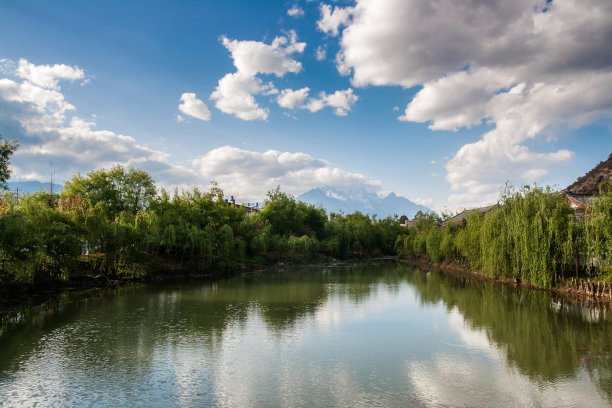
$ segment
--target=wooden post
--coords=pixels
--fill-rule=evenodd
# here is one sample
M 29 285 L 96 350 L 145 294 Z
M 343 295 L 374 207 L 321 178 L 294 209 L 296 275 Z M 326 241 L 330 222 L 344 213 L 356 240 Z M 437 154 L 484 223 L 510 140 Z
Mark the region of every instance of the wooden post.
M 586 283 L 587 287 L 587 293 L 589 296 L 592 295 L 592 285 L 590 281 L 588 279 Z

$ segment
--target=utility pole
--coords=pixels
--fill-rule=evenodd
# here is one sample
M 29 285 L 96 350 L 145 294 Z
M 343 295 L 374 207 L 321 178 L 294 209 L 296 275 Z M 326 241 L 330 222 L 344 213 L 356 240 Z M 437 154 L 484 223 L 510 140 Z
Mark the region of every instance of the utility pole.
M 50 189 L 51 197 L 53 197 L 53 181 L 54 183 L 53 176 L 53 163 L 51 159 L 50 166 Z

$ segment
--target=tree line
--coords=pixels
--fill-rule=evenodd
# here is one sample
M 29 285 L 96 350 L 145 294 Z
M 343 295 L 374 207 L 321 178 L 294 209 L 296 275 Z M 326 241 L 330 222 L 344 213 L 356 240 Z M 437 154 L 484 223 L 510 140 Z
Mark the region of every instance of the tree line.
M 249 216 L 245 209 L 223 200 L 223 191 L 214 182 L 205 193 L 196 188 L 171 193 L 157 187 L 151 175 L 140 169 L 116 166 L 73 176 L 59 195 L 42 192 L 15 197 L 9 192 L 0 195 L 0 296 L 15 287 L 35 288 L 57 283 L 96 279 L 150 278 L 156 275 L 189 272 L 212 274 L 253 266 L 282 262 L 305 262 L 310 260 L 395 255 L 401 258 L 424 259 L 434 263 L 459 261 L 466 269 L 478 270 L 492 277 L 517 279 L 540 286 L 549 287 L 571 275 L 586 274 L 612 281 L 612 186 L 605 185 L 580 220 L 563 195 L 542 187 L 507 188 L 494 208 L 485 214 L 475 210 L 468 215 L 465 224 L 444 223 L 436 213 L 417 213 L 416 227 L 409 229 L 402 227 L 397 216 L 379 219 L 357 211 L 351 214 L 328 213 L 322 208 L 299 201 L 278 188 L 269 192 L 262 211 Z M 10 174 L 9 159 L 19 144 L 0 138 L 0 187 L 5 187 Z
M 158 189 L 152 176 L 143 170 L 115 166 L 109 169 L 91 171 L 85 176 L 78 174 L 67 181 L 61 194 L 52 195 L 47 192 L 20 195 L 19 200 L 8 191 L 0 198 L 0 274 L 5 287 L 13 285 L 44 287 L 54 282 L 73 282 L 94 277 L 102 279 L 145 278 L 161 274 L 190 272 L 212 274 L 252 266 L 283 262 L 303 262 L 316 259 L 393 255 L 395 241 L 402 228 L 397 217 L 377 218 L 357 212 L 350 214 L 327 214 L 323 208 L 299 201 L 278 188 L 268 193 L 263 210 L 249 216 L 244 208 L 223 200 L 223 192 L 214 182 L 208 191 L 203 192 L 196 188 L 171 193 L 162 188 Z
M 584 214 L 576 213 L 563 195 L 548 188 L 525 186 L 519 190 L 509 187 L 501 194 L 499 203 L 488 212 L 473 211 L 468 214 L 464 224 L 449 223 L 440 228 L 441 219 L 434 213 L 418 215 L 415 228 L 407 230 L 398 236 L 395 243 L 397 256 L 407 258 L 425 258 L 432 262 L 454 261 L 460 263 L 468 269 L 477 270 L 491 277 L 513 279 L 544 287 L 550 287 L 569 277 L 584 274 L 608 280 L 612 280 L 612 187 L 603 185 Z

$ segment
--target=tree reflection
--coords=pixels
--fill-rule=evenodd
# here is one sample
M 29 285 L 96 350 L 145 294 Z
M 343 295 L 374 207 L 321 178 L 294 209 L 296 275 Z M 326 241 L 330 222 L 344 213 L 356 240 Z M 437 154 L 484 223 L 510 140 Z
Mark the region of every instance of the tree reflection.
M 121 366 L 121 372 L 146 376 L 160 360 L 159 353 L 179 353 L 186 348 L 201 354 L 206 348 L 214 360 L 230 333 L 246 333 L 251 317 L 258 316 L 267 330 L 278 335 L 288 333 L 301 322 L 312 318 L 327 305 L 332 298 L 345 300 L 353 304 L 364 304 L 383 289 L 393 297 L 408 285 L 413 287 L 422 305 L 442 304 L 449 312 L 457 310 L 471 330 L 484 332 L 490 344 L 501 350 L 508 364 L 538 385 L 575 378 L 581 368 L 585 369 L 602 395 L 612 403 L 612 365 L 610 361 L 612 322 L 605 319 L 596 323 L 588 320 L 548 292 L 514 288 L 437 272 L 423 272 L 401 265 L 385 264 L 376 266 L 366 265 L 252 273 L 221 280 L 201 282 L 160 283 L 138 288 L 126 288 L 76 300 L 66 294 L 35 307 L 27 307 L 5 316 L 0 331 L 0 377 L 40 351 L 42 347 L 52 347 L 57 359 L 76 361 L 82 371 Z M 50 338 L 59 339 L 49 346 Z
M 564 378 L 575 378 L 580 367 L 585 368 L 598 388 L 608 400 L 612 402 L 612 368 L 610 360 L 612 329 L 610 320 L 596 324 L 582 319 L 578 315 L 566 312 L 565 308 L 558 309 L 550 306 L 556 301 L 550 292 L 518 288 L 459 277 L 447 276 L 440 272 L 406 274 L 406 280 L 417 288 L 422 303 L 435 303 L 443 301 L 448 310 L 456 307 L 470 327 L 475 330 L 483 330 L 489 340 L 504 352 L 508 362 L 536 383 L 554 382 Z

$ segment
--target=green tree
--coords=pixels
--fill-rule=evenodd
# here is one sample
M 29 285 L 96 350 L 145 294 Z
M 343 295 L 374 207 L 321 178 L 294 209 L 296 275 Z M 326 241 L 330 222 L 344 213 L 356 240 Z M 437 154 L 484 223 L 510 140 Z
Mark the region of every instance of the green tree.
M 133 168 L 126 169 L 117 165 L 109 169 L 102 169 L 89 172 L 85 178 L 79 174 L 75 176 L 65 184 L 64 195 L 73 197 L 79 194 L 84 197 L 102 214 L 112 220 L 124 210 L 134 215 L 140 210 L 146 208 L 156 195 L 155 183 L 152 177 L 145 171 Z
M 9 178 L 11 174 L 11 170 L 9 167 L 10 162 L 10 158 L 15 151 L 19 145 L 16 140 L 10 141 L 3 138 L 0 134 L 0 186 L 3 190 L 7 188 L 6 183 Z
M 275 188 L 277 189 L 268 192 L 264 207 L 260 215 L 262 219 L 268 222 L 271 227 L 271 233 L 281 235 L 303 235 L 304 231 L 304 224 L 305 214 L 300 209 L 293 196 L 280 191 L 280 187 Z
M 589 272 L 593 273 L 593 266 L 597 266 L 601 272 L 610 274 L 612 271 L 612 185 L 605 185 L 600 188 L 599 194 L 595 196 L 588 209 L 585 219 L 585 233 L 587 245 L 586 252 L 587 257 L 586 261 Z

